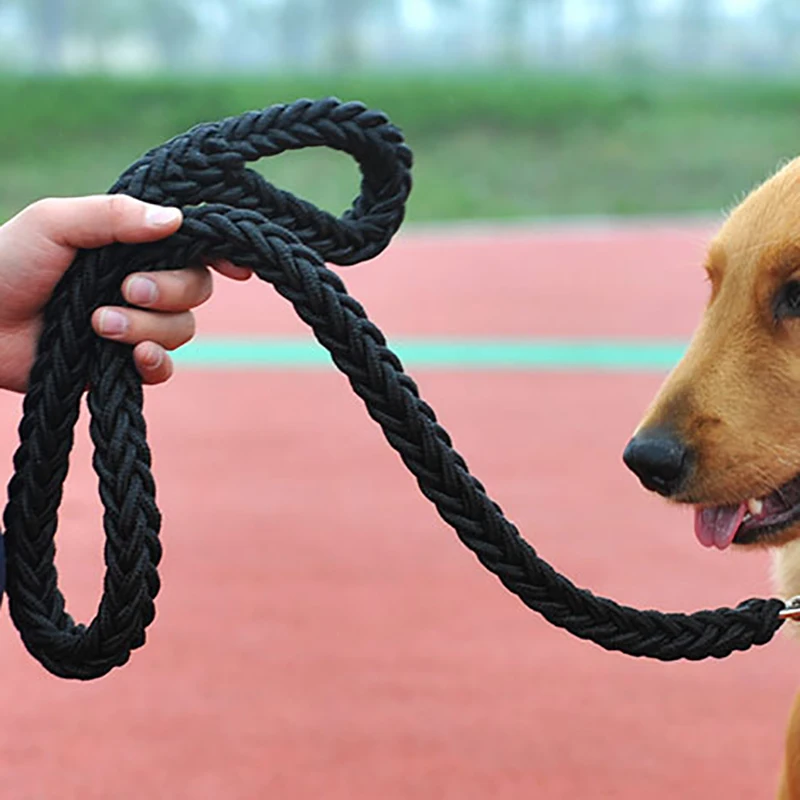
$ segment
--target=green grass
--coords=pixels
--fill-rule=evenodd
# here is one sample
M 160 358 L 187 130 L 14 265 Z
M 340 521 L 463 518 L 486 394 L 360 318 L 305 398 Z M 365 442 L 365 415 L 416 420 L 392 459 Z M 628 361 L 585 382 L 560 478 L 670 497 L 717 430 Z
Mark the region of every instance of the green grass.
M 198 122 L 297 98 L 335 95 L 384 109 L 404 131 L 415 154 L 415 184 L 409 209 L 409 220 L 502 219 L 555 215 L 676 213 L 713 210 L 727 206 L 782 161 L 800 153 L 800 85 L 789 82 L 752 82 L 680 78 L 575 77 L 538 75 L 465 74 L 457 76 L 284 77 L 177 80 L 128 80 L 105 78 L 0 78 L 0 217 L 4 218 L 40 196 L 103 192 L 126 166 L 148 148 Z M 334 211 L 344 210 L 355 194 L 358 178 L 355 165 L 339 153 L 306 150 L 263 161 L 257 167 L 275 183 L 298 192 Z

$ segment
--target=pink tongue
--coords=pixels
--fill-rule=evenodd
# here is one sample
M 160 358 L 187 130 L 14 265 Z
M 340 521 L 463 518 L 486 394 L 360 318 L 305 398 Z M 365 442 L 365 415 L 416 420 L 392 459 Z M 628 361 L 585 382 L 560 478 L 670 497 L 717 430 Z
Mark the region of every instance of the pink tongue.
M 715 546 L 722 551 L 731 544 L 747 510 L 747 504 L 743 503 L 738 506 L 722 506 L 702 508 L 695 508 L 695 532 L 698 540 L 705 547 Z

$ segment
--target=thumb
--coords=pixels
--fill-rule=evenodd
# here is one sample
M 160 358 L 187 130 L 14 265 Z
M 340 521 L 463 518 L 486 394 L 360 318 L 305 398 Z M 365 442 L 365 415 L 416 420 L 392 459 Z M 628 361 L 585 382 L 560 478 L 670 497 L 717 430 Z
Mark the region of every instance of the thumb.
M 182 224 L 182 213 L 180 209 L 149 204 L 126 195 L 97 195 L 75 198 L 49 198 L 35 202 L 10 221 L 18 235 L 39 239 L 43 237 L 58 246 L 74 249 L 101 247 L 115 242 L 138 243 L 158 240 L 174 233 Z

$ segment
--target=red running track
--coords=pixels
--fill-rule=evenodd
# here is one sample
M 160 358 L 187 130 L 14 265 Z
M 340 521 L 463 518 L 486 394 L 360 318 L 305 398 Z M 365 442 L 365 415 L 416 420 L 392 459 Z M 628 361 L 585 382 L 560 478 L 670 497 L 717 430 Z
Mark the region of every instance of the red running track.
M 93 684 L 75 684 L 50 677 L 25 653 L 6 615 L 0 630 L 0 797 L 21 800 L 134 798 L 351 800 L 571 798 L 771 798 L 774 789 L 785 720 L 796 684 L 797 646 L 786 640 L 718 662 L 662 664 L 610 654 L 548 626 L 511 596 L 465 550 L 424 499 L 342 378 L 333 372 L 182 372 L 168 387 L 148 391 L 147 411 L 164 522 L 163 588 L 147 644 L 124 668 Z M 576 581 L 623 602 L 680 611 L 729 603 L 770 592 L 766 555 L 707 552 L 694 542 L 689 516 L 646 495 L 620 463 L 621 448 L 661 377 L 424 371 L 414 376 L 473 469 L 539 552 Z M 376 263 L 345 275 L 351 290 L 390 334 L 688 336 L 706 291 L 697 267 L 707 230 L 658 227 L 640 231 L 403 237 Z M 102 575 L 100 515 L 85 429 L 74 457 L 59 533 L 59 565 L 71 612 L 83 619 L 94 613 Z M 302 330 L 268 288 L 222 285 L 200 320 L 201 333 L 293 333 Z M 19 402 L 5 395 L 0 442 L 10 461 Z

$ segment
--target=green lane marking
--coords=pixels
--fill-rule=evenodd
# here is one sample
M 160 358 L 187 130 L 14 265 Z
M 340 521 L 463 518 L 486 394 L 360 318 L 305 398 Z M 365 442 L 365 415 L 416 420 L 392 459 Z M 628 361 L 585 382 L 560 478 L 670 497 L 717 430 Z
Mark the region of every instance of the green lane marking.
M 522 339 L 421 338 L 389 341 L 389 345 L 408 368 L 423 368 L 443 370 L 488 370 L 495 369 L 561 371 L 667 371 L 675 365 L 684 352 L 685 342 L 667 340 Z M 319 369 L 333 366 L 329 354 L 312 338 L 305 339 L 271 338 L 198 338 L 174 353 L 175 362 L 181 366 L 205 369 Z

